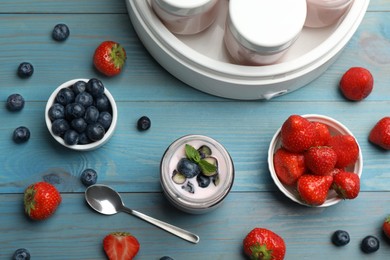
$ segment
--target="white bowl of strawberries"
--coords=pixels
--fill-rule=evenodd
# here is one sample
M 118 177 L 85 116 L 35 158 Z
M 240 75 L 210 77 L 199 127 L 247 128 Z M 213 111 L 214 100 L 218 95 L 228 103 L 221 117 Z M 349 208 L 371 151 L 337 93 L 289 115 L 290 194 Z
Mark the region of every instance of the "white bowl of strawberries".
M 276 132 L 271 141 L 268 153 L 268 164 L 271 175 L 278 188 L 290 199 L 300 204 L 313 207 L 327 207 L 335 204 L 344 199 L 353 199 L 357 197 L 360 191 L 360 179 L 363 167 L 363 158 L 359 144 L 347 127 L 334 119 L 323 115 L 310 114 L 306 115 L 291 115 Z

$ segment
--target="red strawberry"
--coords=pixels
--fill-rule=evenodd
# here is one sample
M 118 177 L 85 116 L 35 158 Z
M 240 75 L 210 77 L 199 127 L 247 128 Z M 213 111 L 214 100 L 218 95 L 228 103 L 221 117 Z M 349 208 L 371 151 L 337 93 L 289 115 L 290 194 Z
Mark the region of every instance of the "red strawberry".
M 380 119 L 372 129 L 369 135 L 369 141 L 383 148 L 383 149 L 390 150 L 390 117 L 385 117 L 381 119 Z
M 298 115 L 291 115 L 283 124 L 281 128 L 281 138 L 282 146 L 288 150 L 292 152 L 300 153 L 306 150 L 311 147 L 314 141 L 315 137 L 315 127 L 310 121 L 303 117 Z
M 290 152 L 283 148 L 279 148 L 274 155 L 273 161 L 276 174 L 281 182 L 287 185 L 291 185 L 295 184 L 299 177 L 305 172 L 305 168 L 304 157 L 302 154 L 294 153 Z
M 129 233 L 125 232 L 114 232 L 109 234 L 104 238 L 103 243 L 103 247 L 106 254 L 109 260 L 130 260 L 134 258 L 137 254 L 139 250 L 140 245 L 137 239 Z
M 382 229 L 387 238 L 389 238 L 390 240 L 390 214 L 384 221 L 382 227 Z
M 103 41 L 96 49 L 93 58 L 93 62 L 96 69 L 102 73 L 107 76 L 114 76 L 120 73 L 122 69 L 126 60 L 126 53 L 123 47 L 118 43 L 111 41 Z
M 337 156 L 337 160 L 336 167 L 339 168 L 343 168 L 355 163 L 358 158 L 359 154 L 359 147 L 354 137 L 350 135 L 339 135 L 335 136 L 332 136 L 328 142 L 328 146 L 332 147 L 335 152 L 336 152 Z
M 351 172 L 342 171 L 338 173 L 336 173 L 333 177 L 333 182 L 332 187 L 341 198 L 346 199 L 353 199 L 357 197 L 360 191 L 360 180 L 359 176 L 355 173 Z
M 342 76 L 339 87 L 344 96 L 348 99 L 355 101 L 359 101 L 367 97 L 372 91 L 374 82 L 372 74 L 366 69 L 361 67 L 352 67 Z
M 332 184 L 333 180 L 333 176 L 329 175 L 319 175 L 303 174 L 298 180 L 297 185 L 297 189 L 300 196 L 303 201 L 308 204 L 313 206 L 317 206 L 321 205 L 326 201 L 329 189 Z
M 25 212 L 31 219 L 36 220 L 43 220 L 51 216 L 56 210 L 62 200 L 61 196 L 56 187 L 49 183 L 45 182 L 37 182 L 27 187 L 24 193 L 24 206 Z
M 333 149 L 331 147 L 323 146 L 315 146 L 317 147 L 312 147 L 304 153 L 305 163 L 307 168 L 313 173 L 319 175 L 325 175 L 330 173 L 334 168 L 337 161 L 337 156 Z
M 313 126 L 314 125 L 316 133 L 315 135 L 315 139 L 312 145 L 313 146 L 325 146 L 328 142 L 331 136 L 328 126 L 322 123 L 318 122 L 312 122 Z
M 251 259 L 256 260 L 283 260 L 286 252 L 286 246 L 284 240 L 277 234 L 270 230 L 263 228 L 255 228 L 249 232 L 243 241 L 243 245 L 245 254 Z

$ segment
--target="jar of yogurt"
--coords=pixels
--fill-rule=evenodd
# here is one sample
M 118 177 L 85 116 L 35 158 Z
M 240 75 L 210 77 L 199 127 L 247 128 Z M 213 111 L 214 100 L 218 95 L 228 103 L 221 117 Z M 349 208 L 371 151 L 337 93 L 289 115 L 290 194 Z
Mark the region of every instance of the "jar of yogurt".
M 230 0 L 225 32 L 224 39 L 228 52 L 234 62 L 243 65 L 265 65 L 274 63 L 281 58 L 298 37 L 303 27 L 306 17 L 306 0 Z
M 201 135 L 188 135 L 180 138 L 173 142 L 166 150 L 162 158 L 160 168 L 160 180 L 163 191 L 169 201 L 177 208 L 185 212 L 195 214 L 199 214 L 208 212 L 218 207 L 228 194 L 232 187 L 234 179 L 234 167 L 232 159 L 226 149 L 217 141 L 209 137 Z
M 346 12 L 350 7 L 354 0 L 307 0 L 307 17 L 305 22 L 305 26 L 309 27 L 318 28 L 329 26 L 336 23 Z
M 172 32 L 178 34 L 196 34 L 208 28 L 215 20 L 217 12 L 217 4 L 218 0 L 151 0 L 152 7 L 156 14 L 168 29 Z

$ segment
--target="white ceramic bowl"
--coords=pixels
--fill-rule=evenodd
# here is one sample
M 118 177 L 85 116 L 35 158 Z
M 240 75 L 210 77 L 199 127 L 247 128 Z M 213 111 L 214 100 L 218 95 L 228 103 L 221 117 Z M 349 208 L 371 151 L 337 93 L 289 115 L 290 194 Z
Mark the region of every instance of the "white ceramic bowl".
M 292 91 L 302 87 L 322 74 L 336 59 L 356 31 L 362 20 L 369 4 L 369 0 L 356 0 L 342 19 L 336 24 L 321 29 L 304 28 L 300 36 L 280 60 L 276 64 L 264 66 L 243 66 L 231 63 L 223 42 L 228 4 L 228 0 L 220 0 L 218 8 L 219 13 L 215 22 L 207 29 L 195 35 L 186 36 L 176 35 L 170 32 L 152 10 L 149 0 L 126 0 L 127 7 L 132 24 L 139 37 L 152 56 L 169 72 L 183 82 L 201 91 L 214 95 L 227 98 L 248 100 L 263 99 L 269 99 Z
M 52 123 L 48 115 L 48 111 L 53 104 L 58 93 L 61 89 L 66 88 L 72 86 L 75 82 L 80 81 L 84 81 L 88 83 L 89 79 L 74 79 L 66 82 L 57 87 L 50 96 L 47 102 L 45 110 L 45 119 L 47 127 L 50 133 L 55 140 L 62 145 L 68 148 L 79 151 L 87 151 L 96 149 L 100 147 L 106 143 L 112 136 L 115 130 L 117 123 L 118 115 L 116 103 L 113 97 L 106 87 L 104 93 L 107 97 L 110 103 L 112 112 L 112 121 L 110 126 L 101 140 L 97 141 L 87 144 L 81 144 L 69 145 L 65 143 L 63 138 L 54 134 L 52 130 Z
M 284 194 L 293 201 L 302 205 L 313 207 L 305 203 L 300 199 L 298 192 L 295 187 L 286 185 L 282 183 L 277 176 L 274 169 L 273 158 L 274 154 L 281 146 L 281 139 L 280 135 L 281 127 L 276 132 L 271 141 L 268 152 L 268 164 L 270 173 L 272 178 L 279 189 Z M 335 135 L 346 134 L 353 136 L 353 135 L 346 126 L 332 118 L 322 115 L 311 114 L 302 115 L 310 121 L 314 121 L 322 123 L 328 126 L 330 131 L 331 135 Z M 359 156 L 357 161 L 354 165 L 347 168 L 348 171 L 353 172 L 357 174 L 361 177 L 363 166 L 363 159 L 361 149 L 358 143 L 359 149 Z M 342 200 L 341 198 L 337 196 L 336 192 L 330 189 L 327 199 L 324 204 L 315 207 L 327 207 L 336 204 Z

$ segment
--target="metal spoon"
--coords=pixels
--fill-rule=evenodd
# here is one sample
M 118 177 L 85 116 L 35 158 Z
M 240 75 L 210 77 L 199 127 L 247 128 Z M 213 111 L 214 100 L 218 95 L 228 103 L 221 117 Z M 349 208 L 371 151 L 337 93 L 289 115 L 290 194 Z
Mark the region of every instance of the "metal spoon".
M 190 242 L 194 243 L 198 243 L 200 238 L 196 235 L 190 232 L 177 227 L 159 220 L 151 217 L 144 214 L 131 209 L 125 206 L 119 194 L 114 190 L 108 186 L 104 185 L 97 184 L 87 187 L 85 193 L 85 198 L 88 204 L 96 211 L 102 214 L 108 215 L 112 215 L 122 211 L 137 217 L 156 226 L 181 238 Z

